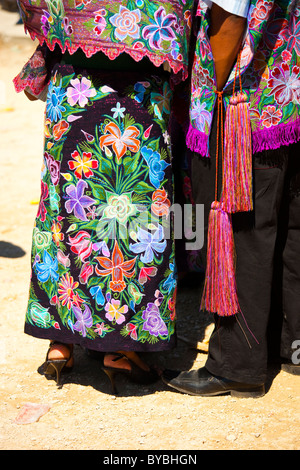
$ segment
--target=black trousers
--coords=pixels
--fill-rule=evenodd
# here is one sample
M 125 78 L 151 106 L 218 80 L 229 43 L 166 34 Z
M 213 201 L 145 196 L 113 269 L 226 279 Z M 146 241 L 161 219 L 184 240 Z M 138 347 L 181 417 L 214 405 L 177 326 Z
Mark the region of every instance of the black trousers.
M 255 155 L 253 159 L 254 209 L 251 213 L 233 214 L 234 239 L 237 258 L 236 265 L 236 276 L 239 301 L 242 313 L 231 317 L 215 317 L 215 329 L 210 340 L 209 351 L 206 367 L 212 373 L 233 380 L 249 383 L 263 383 L 266 379 L 268 360 L 272 354 L 291 360 L 294 342 L 300 339 L 300 142 L 277 150 Z M 215 167 L 216 131 L 214 123 L 211 141 L 211 159 L 203 158 L 196 154 L 193 155 L 191 168 L 193 196 L 197 204 L 204 204 L 205 222 L 205 241 L 201 254 L 203 266 L 206 262 L 206 247 L 208 215 L 215 191 Z M 218 181 L 221 182 L 220 170 Z

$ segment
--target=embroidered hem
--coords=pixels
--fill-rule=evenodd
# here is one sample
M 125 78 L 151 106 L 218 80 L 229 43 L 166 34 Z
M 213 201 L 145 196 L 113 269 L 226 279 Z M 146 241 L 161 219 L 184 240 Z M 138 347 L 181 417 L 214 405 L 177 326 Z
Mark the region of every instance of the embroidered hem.
M 290 123 L 284 123 L 277 126 L 273 126 L 270 129 L 258 130 L 252 133 L 252 140 L 253 154 L 255 154 L 267 150 L 274 150 L 283 146 L 287 146 L 296 143 L 300 140 L 300 118 Z M 201 132 L 190 125 L 186 135 L 186 144 L 189 149 L 197 153 L 203 157 L 210 157 L 209 152 L 209 137 L 205 133 Z
M 295 143 L 300 140 L 300 117 L 298 119 L 292 122 L 288 123 L 284 123 L 280 124 L 269 129 L 260 130 L 253 132 L 252 136 L 253 154 L 263 151 L 268 150 L 273 150 L 281 147 L 282 146 L 287 146 Z
M 121 43 L 117 43 L 101 45 L 98 41 L 97 45 L 87 44 L 80 43 L 80 44 L 73 43 L 75 42 L 62 44 L 56 37 L 50 41 L 42 35 L 32 30 L 25 26 L 25 32 L 28 32 L 32 40 L 38 40 L 41 46 L 46 45 L 52 52 L 57 44 L 63 53 L 67 51 L 72 55 L 80 48 L 88 58 L 99 52 L 103 53 L 112 60 L 116 58 L 122 53 L 126 53 L 134 60 L 138 62 L 146 57 L 157 67 L 161 66 L 164 62 L 168 62 L 175 76 L 173 80 L 175 84 L 185 80 L 188 76 L 188 67 L 183 63 L 178 63 L 178 61 L 172 59 L 166 54 L 160 56 L 156 53 L 152 53 L 144 48 L 137 49 L 133 49 Z
M 186 144 L 189 149 L 205 157 L 209 157 L 209 140 L 208 135 L 204 134 L 206 133 L 201 132 L 195 128 L 190 124 L 186 135 Z

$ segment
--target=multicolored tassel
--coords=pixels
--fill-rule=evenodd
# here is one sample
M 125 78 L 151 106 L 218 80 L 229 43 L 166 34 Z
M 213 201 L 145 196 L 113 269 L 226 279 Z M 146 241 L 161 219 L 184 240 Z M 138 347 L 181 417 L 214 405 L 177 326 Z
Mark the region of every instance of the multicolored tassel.
M 235 255 L 233 234 L 230 214 L 224 210 L 220 202 L 214 201 L 211 206 L 209 217 L 207 256 L 207 262 L 204 289 L 201 304 L 201 309 L 223 316 L 230 316 L 240 312 L 240 307 L 238 302 L 235 278 Z
M 240 93 L 235 93 L 236 74 L 234 83 L 233 94 L 227 110 L 223 136 L 223 92 L 217 92 L 218 102 L 218 109 L 216 167 L 215 200 L 212 204 L 209 216 L 207 248 L 207 262 L 204 286 L 201 303 L 201 308 L 221 316 L 231 316 L 241 312 L 238 299 L 235 275 L 235 257 L 234 240 L 232 227 L 231 214 L 240 211 L 249 211 L 253 209 L 252 194 L 252 151 L 250 118 L 246 94 L 242 93 L 241 79 L 240 77 Z M 221 140 L 222 158 L 222 188 L 220 200 L 218 202 L 218 172 L 219 140 Z M 239 72 L 240 56 L 239 56 L 236 70 Z
M 249 110 L 247 97 L 242 91 L 230 98 L 228 109 L 226 113 L 224 137 L 224 156 L 223 169 L 222 192 L 222 199 L 224 210 L 233 213 L 243 211 L 249 211 L 253 209 L 252 188 L 252 148 Z

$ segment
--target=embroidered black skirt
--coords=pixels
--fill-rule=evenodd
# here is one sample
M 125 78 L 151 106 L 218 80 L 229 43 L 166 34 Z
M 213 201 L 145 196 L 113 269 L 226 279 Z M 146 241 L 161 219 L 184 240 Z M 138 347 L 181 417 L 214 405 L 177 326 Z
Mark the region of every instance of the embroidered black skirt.
M 87 70 L 59 64 L 53 70 L 46 103 L 44 158 L 41 183 L 41 196 L 33 233 L 32 258 L 32 273 L 28 306 L 25 325 L 25 332 L 36 337 L 77 344 L 99 351 L 131 350 L 140 351 L 160 351 L 173 347 L 175 339 L 175 301 L 176 287 L 174 253 L 170 211 L 173 201 L 173 186 L 168 126 L 172 95 L 167 76 L 126 72 L 116 73 Z

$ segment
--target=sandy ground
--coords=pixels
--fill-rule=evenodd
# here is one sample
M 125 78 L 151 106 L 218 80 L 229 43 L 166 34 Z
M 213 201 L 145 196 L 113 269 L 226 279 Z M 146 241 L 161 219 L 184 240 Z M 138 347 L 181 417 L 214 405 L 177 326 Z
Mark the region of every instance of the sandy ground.
M 23 334 L 24 317 L 27 300 L 30 270 L 30 252 L 32 228 L 37 209 L 35 202 L 39 197 L 44 103 L 30 102 L 22 95 L 15 94 L 11 81 L 31 53 L 34 46 L 29 39 L 20 39 L 21 26 L 15 26 L 16 14 L 0 11 L 2 34 L 0 49 L 0 115 L 1 145 L 0 267 L 1 315 L 0 372 L 1 376 L 0 395 L 1 412 L 0 449 L 9 450 L 142 450 L 161 452 L 165 450 L 296 450 L 300 450 L 299 415 L 299 378 L 280 371 L 275 365 L 270 369 L 266 395 L 259 399 L 235 399 L 229 396 L 209 398 L 194 397 L 173 392 L 160 382 L 150 386 L 136 386 L 120 376 L 117 381 L 120 392 L 117 397 L 111 395 L 108 380 L 101 370 L 97 361 L 90 358 L 79 348 L 75 349 L 75 367 L 71 374 L 65 377 L 63 389 L 58 389 L 53 381 L 48 381 L 38 372 L 45 359 L 47 343 Z M 195 289 L 180 289 L 178 303 L 178 334 L 189 339 L 191 345 L 179 339 L 177 348 L 172 353 L 146 356 L 147 360 L 172 368 L 198 368 L 205 364 L 206 354 L 196 349 L 197 342 L 202 340 L 208 320 L 198 313 L 199 292 Z M 16 418 L 26 402 L 50 406 L 49 411 L 36 422 L 24 425 L 15 423 Z

